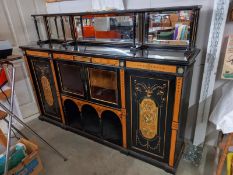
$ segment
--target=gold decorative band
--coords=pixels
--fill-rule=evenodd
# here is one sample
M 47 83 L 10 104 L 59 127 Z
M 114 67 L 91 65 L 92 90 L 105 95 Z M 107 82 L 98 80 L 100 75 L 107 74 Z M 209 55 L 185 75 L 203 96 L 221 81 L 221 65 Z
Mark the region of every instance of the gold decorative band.
M 44 57 L 48 58 L 49 57 L 49 53 L 45 52 L 35 51 L 27 50 L 26 53 L 27 55 L 40 57 Z
M 176 73 L 176 66 L 168 65 L 155 64 L 147 63 L 140 62 L 126 61 L 126 67 L 128 68 L 132 68 L 141 69 L 154 71 L 165 72 L 172 73 Z
M 172 124 L 172 130 L 178 130 L 179 124 L 179 123 L 173 121 Z
M 74 60 L 76 61 L 85 62 L 91 62 L 92 58 L 90 57 L 76 56 L 74 56 Z
M 92 63 L 99 64 L 107 65 L 114 66 L 119 66 L 119 60 L 108 59 L 100 58 L 92 58 Z
M 173 113 L 172 129 L 171 138 L 170 152 L 169 161 L 169 166 L 173 167 L 174 166 L 175 152 L 175 148 L 177 137 L 177 132 L 179 125 L 178 126 L 179 118 L 180 103 L 182 91 L 183 79 L 182 77 L 177 77 L 176 80 L 176 86 L 175 97 Z
M 62 59 L 69 60 L 73 60 L 74 56 L 72 55 L 62 54 L 58 54 L 54 53 L 53 56 L 54 59 Z

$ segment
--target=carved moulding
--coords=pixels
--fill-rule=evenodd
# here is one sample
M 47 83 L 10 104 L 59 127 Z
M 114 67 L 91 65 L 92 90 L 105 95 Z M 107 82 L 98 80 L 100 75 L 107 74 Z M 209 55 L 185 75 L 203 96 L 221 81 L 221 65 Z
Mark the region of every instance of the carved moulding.
M 120 121 L 122 121 L 122 116 L 125 114 L 120 110 L 118 110 L 111 108 L 103 106 L 102 106 L 88 102 L 89 101 L 84 101 L 80 100 L 65 96 L 60 97 L 62 98 L 63 106 L 66 99 L 67 101 L 67 99 L 71 100 L 76 104 L 79 109 L 79 111 L 82 111 L 82 107 L 85 105 L 89 105 L 92 106 L 97 112 L 100 119 L 101 117 L 103 112 L 106 111 L 110 111 L 114 113 L 119 117 Z
M 82 107 L 85 105 L 89 105 L 93 107 L 97 112 L 100 119 L 102 117 L 102 113 L 105 111 L 110 111 L 116 114 L 120 120 L 121 121 L 122 129 L 123 146 L 125 148 L 127 148 L 126 127 L 126 110 L 124 109 L 118 110 L 111 108 L 103 106 L 102 106 L 88 102 L 89 101 L 84 101 L 80 100 L 65 96 L 61 96 L 63 105 L 64 107 L 64 103 L 66 99 L 72 100 L 78 107 L 80 112 L 81 110 L 82 112 Z

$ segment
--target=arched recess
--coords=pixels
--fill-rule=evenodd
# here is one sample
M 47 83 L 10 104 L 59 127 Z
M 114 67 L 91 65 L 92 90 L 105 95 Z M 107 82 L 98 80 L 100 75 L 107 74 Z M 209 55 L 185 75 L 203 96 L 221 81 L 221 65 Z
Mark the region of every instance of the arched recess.
M 68 125 L 74 128 L 81 129 L 82 129 L 82 121 L 79 109 L 77 105 L 72 100 L 68 99 L 67 99 L 64 101 L 64 105 L 66 118 L 67 125 Z
M 96 136 L 100 136 L 101 132 L 100 125 L 100 119 L 96 110 L 91 106 L 86 104 L 82 106 L 83 125 L 84 129 L 86 132 Z
M 101 116 L 102 122 L 102 135 L 104 139 L 115 144 L 122 146 L 123 139 L 122 136 L 122 126 L 121 121 L 117 115 L 114 112 L 110 111 L 104 111 Z

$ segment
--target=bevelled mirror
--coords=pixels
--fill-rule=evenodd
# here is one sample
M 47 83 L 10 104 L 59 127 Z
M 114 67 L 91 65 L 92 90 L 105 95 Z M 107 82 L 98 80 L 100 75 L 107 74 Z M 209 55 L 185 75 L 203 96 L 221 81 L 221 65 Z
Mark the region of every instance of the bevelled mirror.
M 191 30 L 192 26 L 191 26 L 193 19 L 193 11 L 191 10 L 182 10 L 178 11 L 169 11 L 155 12 L 151 12 L 147 13 L 146 18 L 147 25 L 148 27 L 144 30 L 146 31 L 145 40 L 148 44 L 166 45 L 171 46 L 171 45 L 176 46 L 182 46 L 186 47 L 189 45 L 191 34 Z
M 93 41 L 98 41 L 109 42 L 113 41 L 122 42 L 131 42 L 132 44 L 134 37 L 134 27 L 137 27 L 137 17 L 136 17 L 132 14 L 102 14 L 100 15 L 89 15 L 81 16 L 81 18 L 77 17 L 73 18 L 75 19 L 75 27 L 78 34 L 78 40 Z

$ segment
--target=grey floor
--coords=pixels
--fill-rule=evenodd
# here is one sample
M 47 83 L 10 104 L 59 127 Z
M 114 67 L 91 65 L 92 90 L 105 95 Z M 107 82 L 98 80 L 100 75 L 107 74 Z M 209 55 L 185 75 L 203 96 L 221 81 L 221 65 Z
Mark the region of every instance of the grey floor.
M 156 167 L 127 155 L 125 155 L 116 150 L 110 148 L 83 137 L 50 124 L 46 122 L 38 121 L 40 120 L 36 119 L 28 124 L 34 129 L 50 143 L 60 151 L 66 156 L 67 156 L 69 161 L 65 162 L 46 146 L 37 139 L 27 133 L 26 134 L 35 142 L 39 145 L 41 158 L 47 175 L 164 175 L 169 174 L 164 171 Z M 212 175 L 214 170 L 215 152 L 214 148 L 206 148 L 204 151 L 204 155 L 200 167 L 195 167 L 191 164 L 185 160 L 181 160 L 178 168 L 177 175 Z

